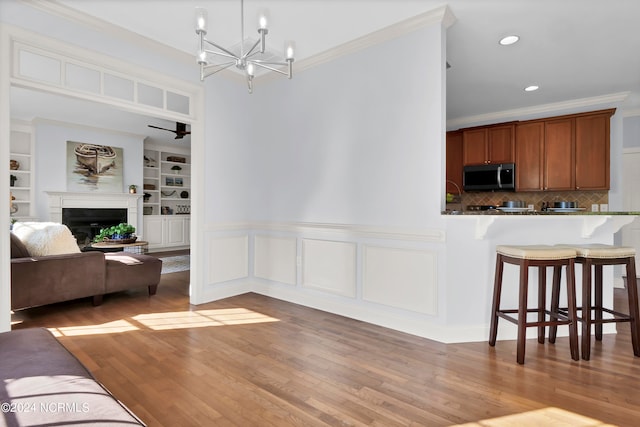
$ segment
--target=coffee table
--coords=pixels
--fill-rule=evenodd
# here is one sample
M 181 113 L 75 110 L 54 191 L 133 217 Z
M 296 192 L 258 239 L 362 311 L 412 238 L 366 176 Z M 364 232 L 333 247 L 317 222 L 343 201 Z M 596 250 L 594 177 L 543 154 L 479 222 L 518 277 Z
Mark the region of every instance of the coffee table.
M 137 241 L 133 243 L 124 244 L 116 243 L 110 243 L 104 242 L 92 243 L 90 246 L 92 249 L 99 250 L 103 252 L 113 252 L 122 251 L 131 253 L 144 254 L 148 253 L 148 241 Z

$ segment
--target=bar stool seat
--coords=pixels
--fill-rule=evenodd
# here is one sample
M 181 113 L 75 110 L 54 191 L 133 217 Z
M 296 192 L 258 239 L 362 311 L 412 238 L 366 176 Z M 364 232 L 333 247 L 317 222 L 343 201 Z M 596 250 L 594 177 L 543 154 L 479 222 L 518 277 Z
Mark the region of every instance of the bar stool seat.
M 499 244 L 496 248 L 496 266 L 489 342 L 489 346 L 496 346 L 498 319 L 502 318 L 517 325 L 517 362 L 523 365 L 525 352 L 526 328 L 531 327 L 538 327 L 538 342 L 544 343 L 546 326 L 569 325 L 569 331 L 571 356 L 573 360 L 579 360 L 576 317 L 576 304 L 574 266 L 576 252 L 573 248 L 544 245 L 510 246 Z M 517 309 L 503 309 L 500 305 L 504 267 L 505 263 L 519 266 L 520 271 L 519 280 L 519 301 Z M 560 287 L 561 269 L 564 265 L 567 272 L 567 291 L 568 309 L 564 312 L 547 308 L 546 301 L 546 271 L 548 267 L 554 267 L 553 282 L 553 290 Z M 538 267 L 538 301 L 536 308 L 528 308 L 528 275 L 529 267 Z M 529 322 L 527 318 L 527 313 L 538 313 L 537 320 Z
M 578 308 L 582 314 L 579 319 L 582 323 L 581 350 L 583 360 L 590 360 L 591 334 L 591 324 L 595 324 L 595 337 L 598 342 L 602 340 L 603 323 L 629 322 L 630 324 L 633 352 L 635 356 L 640 356 L 640 329 L 638 324 L 640 320 L 635 263 L 636 250 L 632 247 L 597 244 L 590 244 L 586 245 L 556 245 L 562 248 L 573 248 L 576 252 L 576 263 L 582 264 L 582 307 Z M 627 286 L 629 309 L 627 314 L 603 306 L 603 269 L 604 265 L 625 265 L 627 277 Z M 558 311 L 557 295 L 559 291 L 554 284 L 552 303 L 552 311 Z M 549 340 L 554 342 L 556 331 L 553 326 L 550 330 Z M 613 317 L 605 318 L 603 313 L 607 313 Z M 592 269 L 595 274 L 592 284 Z

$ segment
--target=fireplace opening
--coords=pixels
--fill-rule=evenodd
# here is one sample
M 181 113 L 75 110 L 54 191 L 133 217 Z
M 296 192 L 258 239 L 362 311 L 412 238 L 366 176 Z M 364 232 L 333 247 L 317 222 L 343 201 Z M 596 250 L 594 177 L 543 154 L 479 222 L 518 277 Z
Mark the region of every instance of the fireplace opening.
M 128 223 L 128 213 L 126 208 L 62 208 L 62 223 L 68 227 L 76 239 L 81 250 L 88 248 L 95 236 L 99 233 L 101 229 L 122 223 Z

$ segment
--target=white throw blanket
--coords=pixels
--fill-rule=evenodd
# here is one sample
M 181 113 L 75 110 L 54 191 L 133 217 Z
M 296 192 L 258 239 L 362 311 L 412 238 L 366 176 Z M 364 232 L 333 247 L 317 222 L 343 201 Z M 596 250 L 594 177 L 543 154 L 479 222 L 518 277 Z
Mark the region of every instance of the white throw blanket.
M 76 240 L 68 228 L 63 224 L 48 222 L 16 222 L 13 226 L 13 232 L 23 243 L 31 256 L 45 256 L 80 252 Z

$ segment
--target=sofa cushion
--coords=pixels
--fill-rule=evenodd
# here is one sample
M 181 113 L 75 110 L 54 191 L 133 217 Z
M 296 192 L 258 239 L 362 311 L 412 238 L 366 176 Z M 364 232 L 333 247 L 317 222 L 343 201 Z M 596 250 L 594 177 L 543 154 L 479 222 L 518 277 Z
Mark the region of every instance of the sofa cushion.
M 162 264 L 162 260 L 151 255 L 128 253 L 130 252 L 111 252 L 105 253 L 106 265 L 106 278 L 105 287 L 107 293 L 116 292 L 143 286 L 145 287 L 158 285 L 161 276 Z
M 63 224 L 48 222 L 16 222 L 13 226 L 13 232 L 22 242 L 31 256 L 44 256 L 74 253 L 79 253 L 80 250 L 74 237 L 68 228 Z
M 98 425 L 121 426 L 144 425 L 136 416 L 117 400 L 99 383 L 76 357 L 71 353 L 47 330 L 33 328 L 0 333 L 0 379 L 3 385 L 0 389 L 0 401 L 7 410 L 0 421 L 2 425 L 72 425 Z
M 11 254 L 11 258 L 25 258 L 30 256 L 30 255 L 27 249 L 20 239 L 12 232 L 10 234 Z

